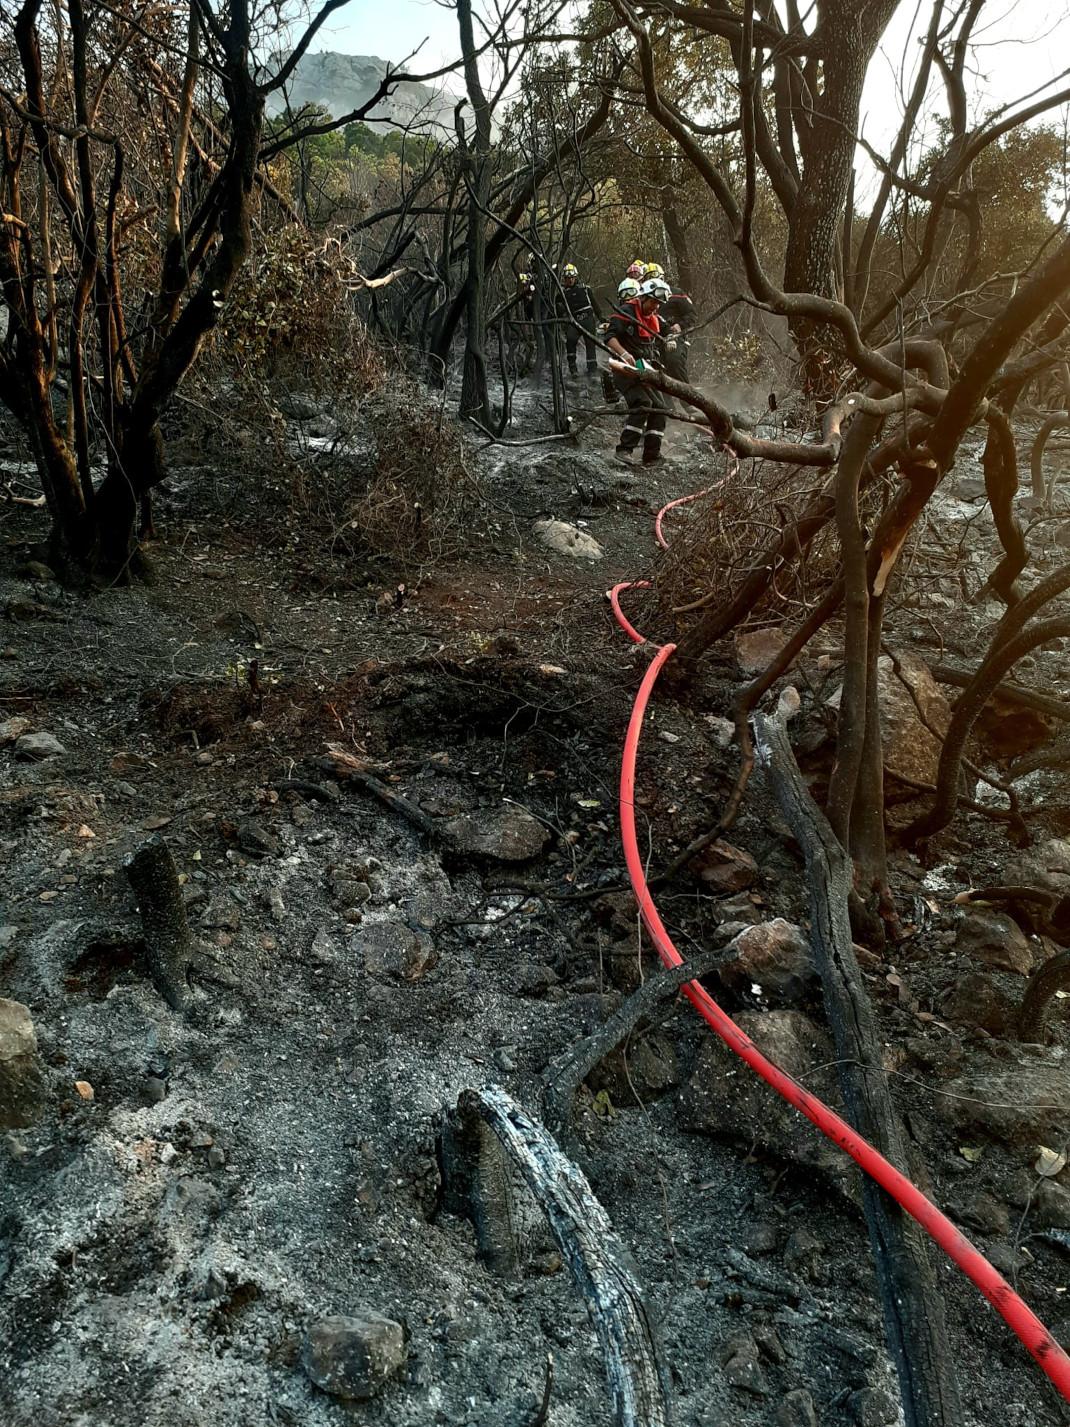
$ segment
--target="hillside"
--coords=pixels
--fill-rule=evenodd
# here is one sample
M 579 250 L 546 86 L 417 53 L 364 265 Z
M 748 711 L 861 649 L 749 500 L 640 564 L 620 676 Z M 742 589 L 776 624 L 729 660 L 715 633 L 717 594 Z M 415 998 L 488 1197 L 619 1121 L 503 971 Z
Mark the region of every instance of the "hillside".
M 373 96 L 388 67 L 387 62 L 377 57 L 323 52 L 306 54 L 297 67 L 288 91 L 289 104 L 294 108 L 311 103 L 323 106 L 336 116 L 351 112 Z M 454 98 L 436 86 L 405 82 L 375 108 L 374 118 L 367 121 L 377 127 L 385 127 L 389 124 L 426 124 L 452 132 Z M 282 96 L 274 93 L 269 100 L 269 114 L 277 114 L 284 106 Z

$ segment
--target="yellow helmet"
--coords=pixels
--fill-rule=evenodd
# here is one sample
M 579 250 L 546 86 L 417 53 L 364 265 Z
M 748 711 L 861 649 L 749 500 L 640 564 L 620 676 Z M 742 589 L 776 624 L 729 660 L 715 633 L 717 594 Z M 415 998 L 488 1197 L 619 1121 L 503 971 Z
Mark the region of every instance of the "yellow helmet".
M 664 268 L 658 263 L 654 262 L 644 264 L 643 270 L 643 279 L 657 278 L 664 279 L 665 275 Z

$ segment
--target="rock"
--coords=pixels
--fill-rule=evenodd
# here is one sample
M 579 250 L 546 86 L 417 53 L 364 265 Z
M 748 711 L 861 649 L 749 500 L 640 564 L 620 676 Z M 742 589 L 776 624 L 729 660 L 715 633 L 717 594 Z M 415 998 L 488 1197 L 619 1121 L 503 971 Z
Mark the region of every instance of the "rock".
M 778 1427 L 819 1427 L 818 1420 L 811 1395 L 806 1389 L 797 1389 L 786 1394 L 778 1406 L 775 1420 Z
M 957 979 L 941 1003 L 941 1015 L 949 1020 L 978 1027 L 992 1035 L 1003 1036 L 1014 1023 L 1017 1011 L 1012 999 L 986 973 L 972 972 Z
M 608 1053 L 590 1073 L 587 1083 L 595 1092 L 606 1091 L 616 1105 L 633 1108 L 638 1101 L 646 1102 L 664 1094 L 679 1083 L 680 1067 L 674 1042 L 669 1038 L 653 1030 L 639 1036 L 632 1036 L 626 1049 L 618 1048 Z
M 710 727 L 716 745 L 721 748 L 727 748 L 731 743 L 735 735 L 735 725 L 731 720 L 718 715 L 704 715 L 705 721 Z
M 48 583 L 55 582 L 55 573 L 50 567 L 39 561 L 30 560 L 24 563 L 19 569 L 18 574 L 35 582 Z
M 235 931 L 241 927 L 241 911 L 237 904 L 228 893 L 222 892 L 211 897 L 201 919 L 202 925 L 207 928 Z
M 167 1095 L 167 1081 L 157 1076 L 149 1075 L 142 1082 L 142 1091 L 148 1103 L 160 1103 Z
M 747 893 L 741 893 L 713 905 L 711 912 L 718 924 L 719 930 L 726 936 L 737 935 L 738 931 L 731 931 L 732 924 L 739 924 L 738 930 L 742 930 L 749 926 L 758 924 L 761 919 L 761 912 Z
M 1052 1179 L 1044 1179 L 1036 1187 L 1030 1207 L 1032 1220 L 1038 1229 L 1070 1229 L 1070 1189 Z
M 540 542 L 556 553 L 573 558 L 595 561 L 604 558 L 604 550 L 597 540 L 574 525 L 558 520 L 538 520 L 533 527 L 534 532 Z
M 30 1012 L 26 1006 L 16 1001 L 0 999 L 0 1129 L 14 1129 L 28 1127 L 34 1123 L 43 1109 L 45 1094 L 44 1074 L 37 1050 L 37 1041 Z
M 1018 1147 L 1034 1148 L 1037 1144 L 1060 1145 L 1065 1142 L 1070 1124 L 1070 1076 L 1061 1058 L 1053 1063 L 1022 1056 L 1013 1064 L 995 1069 L 969 1072 L 946 1083 L 934 1103 L 935 1112 L 959 1134 L 969 1136 L 977 1134 Z
M 852 1393 L 848 1403 L 851 1419 L 859 1427 L 888 1427 L 899 1420 L 898 1410 L 883 1391 L 870 1387 L 866 1387 Z
M 794 1274 L 801 1275 L 815 1282 L 823 1281 L 827 1277 L 826 1250 L 824 1243 L 814 1233 L 804 1226 L 797 1229 L 790 1235 L 786 1244 L 783 1257 L 784 1267 Z
M 788 641 L 788 635 L 779 628 L 768 628 L 735 635 L 735 654 L 738 665 L 742 673 L 750 675 L 761 673 L 780 653 Z
M 1010 1216 L 1006 1205 L 987 1192 L 980 1191 L 965 1204 L 957 1214 L 957 1218 L 966 1228 L 977 1231 L 988 1236 L 1004 1236 L 1009 1232 Z
M 718 839 L 694 858 L 690 864 L 692 869 L 714 894 L 730 895 L 750 888 L 758 878 L 759 870 L 755 859 L 748 853 L 723 840 Z
M 307 393 L 292 390 L 281 392 L 277 398 L 277 405 L 282 414 L 298 421 L 310 421 L 322 415 L 322 407 L 315 397 Z
M 264 828 L 254 819 L 242 819 L 238 825 L 238 844 L 242 851 L 256 857 L 275 855 L 279 849 L 278 839 Z
M 769 1395 L 770 1388 L 757 1359 L 739 1354 L 728 1361 L 724 1368 L 725 1378 L 729 1385 L 743 1390 L 757 1397 L 765 1397 Z
M 752 1258 L 765 1256 L 776 1252 L 779 1242 L 779 1233 L 776 1223 L 769 1221 L 754 1224 L 747 1230 L 742 1245 L 747 1255 Z
M 109 770 L 113 774 L 119 774 L 147 770 L 153 767 L 151 760 L 142 754 L 124 750 L 115 754 L 110 761 Z
M 19 933 L 19 929 L 16 925 L 10 924 L 0 925 L 0 951 L 5 951 L 12 945 Z
M 787 1361 L 787 1352 L 775 1328 L 771 1325 L 756 1325 L 753 1330 L 753 1336 L 761 1356 L 774 1364 L 781 1365 Z
M 37 602 L 29 599 L 16 598 L 8 601 L 4 610 L 5 616 L 10 620 L 18 622 L 26 622 L 38 619 L 51 620 L 55 618 L 53 611 Z
M 325 928 L 319 928 L 313 937 L 309 954 L 312 961 L 319 965 L 326 965 L 334 963 L 337 959 L 337 951 L 335 942 Z
M 370 924 L 354 934 L 349 945 L 362 960 L 365 971 L 374 976 L 387 976 L 399 981 L 414 982 L 422 978 L 438 961 L 437 951 L 430 937 L 416 933 L 403 923 L 386 921 Z
M 32 728 L 30 719 L 20 716 L 14 716 L 0 722 L 0 747 L 6 747 L 20 738 Z
M 757 984 L 773 1002 L 796 1000 L 815 975 L 806 940 L 798 927 L 780 917 L 767 922 L 759 923 L 737 934 L 729 945 L 733 957 L 719 966 L 718 973 L 724 982 L 734 989 L 741 990 Z
M 544 997 L 560 983 L 560 978 L 553 968 L 544 964 L 536 963 L 521 968 L 517 975 L 516 990 L 518 995 L 534 998 Z
M 878 697 L 884 739 L 884 765 L 893 773 L 900 773 L 911 780 L 932 784 L 935 780 L 941 749 L 941 742 L 925 725 L 930 724 L 942 737 L 950 721 L 950 705 L 926 664 L 913 654 L 904 652 L 897 655 L 900 673 L 896 673 L 891 656 L 882 655 L 878 662 Z M 838 708 L 843 686 L 828 700 L 831 706 Z
M 67 750 L 53 735 L 46 732 L 26 733 L 17 738 L 14 745 L 15 757 L 28 761 L 42 761 L 66 754 Z
M 310 1380 L 320 1389 L 344 1400 L 366 1400 L 376 1395 L 391 1377 L 398 1373 L 405 1361 L 404 1331 L 400 1324 L 371 1310 L 361 1310 L 351 1316 L 334 1316 L 325 1318 L 309 1327 L 301 1352 L 302 1365 Z
M 1024 707 L 1020 704 L 997 694 L 988 701 L 977 720 L 973 732 L 983 748 L 994 761 L 1003 763 L 1034 749 L 1052 736 L 1054 721 L 1044 713 Z
M 1006 878 L 1006 885 L 1029 886 L 1064 894 L 1070 894 L 1070 839 L 1052 838 L 1024 852 L 1007 863 L 1001 878 Z
M 469 855 L 489 858 L 504 862 L 519 862 L 533 858 L 541 852 L 551 837 L 551 831 L 524 809 L 511 804 L 505 804 L 496 809 L 478 810 L 450 820 L 445 826 L 446 835 L 458 851 Z
M 983 907 L 970 909 L 960 923 L 955 942 L 955 949 L 973 960 L 981 962 L 996 969 L 1028 976 L 1033 968 L 1033 953 L 1028 940 L 1016 922 L 1006 914 Z
M 986 482 L 979 477 L 964 475 L 957 475 L 953 487 L 955 496 L 961 500 L 970 501 L 984 499 L 987 494 Z
M 791 1160 L 819 1169 L 843 1185 L 854 1171 L 840 1152 L 714 1037 L 703 1038 L 692 1075 L 681 1096 L 681 1118 L 687 1127 L 698 1132 L 731 1137 L 750 1145 L 756 1143 L 779 1158 Z M 801 1081 L 818 1097 L 837 1108 L 842 1102 L 831 1067 L 837 1057 L 829 1037 L 802 1013 L 792 1010 L 739 1013 L 735 1021 L 773 1061 Z
M 1022 1270 L 1026 1263 L 1024 1252 L 1021 1248 L 1016 1248 L 1010 1243 L 996 1242 L 986 1246 L 986 1257 L 997 1271 L 1012 1282 L 1017 1274 Z

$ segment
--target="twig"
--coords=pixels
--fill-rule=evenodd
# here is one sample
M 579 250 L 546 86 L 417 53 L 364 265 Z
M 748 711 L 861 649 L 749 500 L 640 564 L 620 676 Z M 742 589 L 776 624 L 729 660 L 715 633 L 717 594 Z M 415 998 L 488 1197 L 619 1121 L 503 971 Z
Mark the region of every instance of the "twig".
M 543 1073 L 544 1097 L 548 1123 L 556 1130 L 565 1127 L 571 1120 L 573 1099 L 579 1087 L 596 1065 L 631 1033 L 640 1020 L 650 1014 L 660 1001 L 675 993 L 684 983 L 701 978 L 715 968 L 724 958 L 723 950 L 704 953 L 675 968 L 665 969 L 650 977 L 632 993 L 598 1030 L 572 1046 L 548 1065 Z

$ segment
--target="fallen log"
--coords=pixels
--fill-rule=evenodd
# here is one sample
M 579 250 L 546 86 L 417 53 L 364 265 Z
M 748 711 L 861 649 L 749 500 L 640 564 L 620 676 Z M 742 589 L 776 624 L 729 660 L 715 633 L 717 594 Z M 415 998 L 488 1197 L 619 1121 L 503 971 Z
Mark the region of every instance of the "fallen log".
M 670 1427 L 669 1381 L 660 1363 L 655 1334 L 638 1281 L 624 1245 L 581 1171 L 564 1155 L 549 1133 L 498 1086 L 463 1091 L 446 1124 L 461 1131 L 455 1143 L 480 1142 L 480 1125 L 489 1128 L 545 1214 L 551 1232 L 585 1304 L 602 1346 L 615 1427 Z
M 811 946 L 822 983 L 827 1017 L 838 1057 L 837 1070 L 850 1124 L 903 1173 L 913 1176 L 905 1133 L 888 1089 L 874 1017 L 853 949 L 848 908 L 853 879 L 848 858 L 807 789 L 795 759 L 784 723 L 756 713 L 753 718 L 757 754 L 781 811 L 804 854 L 810 892 Z M 927 1255 L 923 1230 L 870 1177 L 863 1176 L 863 1203 L 872 1246 L 888 1345 L 899 1376 L 906 1427 L 955 1427 L 962 1422 L 962 1409 L 947 1338 L 943 1298 Z

